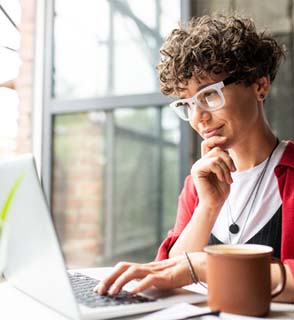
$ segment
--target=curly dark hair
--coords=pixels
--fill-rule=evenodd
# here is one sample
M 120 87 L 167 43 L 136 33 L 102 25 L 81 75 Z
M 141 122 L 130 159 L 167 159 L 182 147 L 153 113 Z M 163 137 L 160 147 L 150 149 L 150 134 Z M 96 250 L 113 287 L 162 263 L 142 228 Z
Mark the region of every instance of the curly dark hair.
M 181 86 L 187 85 L 189 79 L 193 77 L 200 79 L 208 75 L 212 76 L 222 74 L 230 75 L 243 82 L 247 85 L 251 85 L 259 78 L 263 76 L 269 76 L 271 83 L 275 78 L 276 74 L 282 58 L 285 56 L 285 48 L 281 45 L 269 34 L 265 32 L 257 32 L 253 21 L 249 18 L 237 16 L 227 16 L 220 14 L 215 14 L 211 16 L 193 17 L 186 25 L 182 24 L 177 28 L 172 31 L 165 41 L 160 51 L 161 55 L 161 60 L 157 67 L 160 79 L 160 88 L 163 94 L 168 95 L 177 95 L 181 90 Z

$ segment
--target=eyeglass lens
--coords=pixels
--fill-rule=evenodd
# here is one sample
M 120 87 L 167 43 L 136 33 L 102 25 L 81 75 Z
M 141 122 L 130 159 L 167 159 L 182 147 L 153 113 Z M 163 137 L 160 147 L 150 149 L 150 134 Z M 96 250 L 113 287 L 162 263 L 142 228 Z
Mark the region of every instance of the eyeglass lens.
M 212 89 L 205 90 L 196 96 L 196 99 L 203 108 L 210 109 L 218 108 L 222 103 L 223 101 L 218 90 L 212 88 Z
M 207 90 L 204 90 L 200 92 L 188 103 L 189 102 L 180 101 L 176 102 L 175 106 L 175 110 L 180 117 L 185 120 L 189 120 L 191 114 L 196 106 L 197 105 L 207 110 L 213 111 L 214 110 L 222 106 L 224 101 L 220 91 L 216 89 L 212 88 L 208 88 Z

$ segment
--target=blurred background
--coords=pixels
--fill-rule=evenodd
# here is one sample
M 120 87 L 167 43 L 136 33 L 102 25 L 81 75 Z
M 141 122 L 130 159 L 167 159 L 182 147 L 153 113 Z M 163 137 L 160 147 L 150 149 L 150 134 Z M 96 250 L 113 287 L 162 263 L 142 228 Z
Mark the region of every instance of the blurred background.
M 155 257 L 158 246 L 175 221 L 178 195 L 192 164 L 199 155 L 200 140 L 187 124 L 179 120 L 168 107 L 169 99 L 160 94 L 157 75 L 155 67 L 159 60 L 159 52 L 163 39 L 181 21 L 210 12 L 236 12 L 253 17 L 259 29 L 269 29 L 288 49 L 287 60 L 282 66 L 265 105 L 268 118 L 276 134 L 282 139 L 294 139 L 293 97 L 294 79 L 294 0 L 266 1 L 246 0 L 74 0 L 0 0 L 0 158 L 28 152 L 34 154 L 44 190 L 67 262 L 70 267 L 99 266 L 112 264 L 119 260 L 147 261 Z

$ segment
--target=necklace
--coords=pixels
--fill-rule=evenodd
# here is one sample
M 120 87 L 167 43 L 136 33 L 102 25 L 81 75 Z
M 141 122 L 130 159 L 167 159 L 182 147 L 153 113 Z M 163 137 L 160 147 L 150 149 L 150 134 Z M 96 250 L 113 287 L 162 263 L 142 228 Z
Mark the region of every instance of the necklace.
M 278 137 L 276 143 L 267 160 L 262 171 L 257 179 L 257 180 L 246 201 L 237 218 L 234 220 L 231 213 L 231 208 L 228 199 L 226 202 L 229 214 L 230 216 L 231 224 L 229 223 L 229 235 L 231 234 L 230 233 L 235 234 L 239 233 L 240 229 L 239 224 L 238 226 L 237 222 L 245 211 L 252 197 L 253 197 L 250 208 L 247 215 L 242 231 L 239 238 L 240 239 L 244 230 L 245 226 L 246 225 L 256 199 L 259 189 L 268 166 L 273 153 L 279 143 Z

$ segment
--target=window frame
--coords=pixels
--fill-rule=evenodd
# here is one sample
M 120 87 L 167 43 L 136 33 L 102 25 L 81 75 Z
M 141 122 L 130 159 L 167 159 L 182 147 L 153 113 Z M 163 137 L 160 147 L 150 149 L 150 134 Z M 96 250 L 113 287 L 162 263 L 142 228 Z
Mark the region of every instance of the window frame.
M 53 70 L 54 30 L 54 0 L 48 0 L 43 8 L 44 10 L 44 40 L 43 61 L 42 113 L 41 144 L 41 177 L 43 189 L 48 202 L 48 206 L 51 207 L 53 150 L 53 125 L 54 117 L 61 114 L 82 112 L 101 111 L 114 111 L 118 109 L 129 108 L 139 109 L 148 106 L 158 108 L 158 114 L 157 118 L 160 123 L 161 119 L 161 108 L 169 103 L 170 99 L 164 96 L 160 93 L 136 94 L 116 96 L 107 96 L 83 99 L 85 98 L 80 98 L 69 100 L 56 99 L 53 95 Z M 190 169 L 189 158 L 189 146 L 188 142 L 190 131 L 189 125 L 183 121 L 180 121 L 180 138 L 179 151 L 179 192 Z M 111 183 L 107 183 L 106 202 L 107 202 L 106 211 L 107 222 L 111 221 L 114 213 L 111 205 L 113 181 L 113 164 L 107 167 L 106 175 Z M 111 242 L 112 223 L 106 223 L 106 246 L 105 250 L 106 256 L 111 256 L 113 251 L 112 240 Z M 181 20 L 187 21 L 190 16 L 190 0 L 181 0 Z M 161 214 L 158 218 L 157 232 L 157 245 L 161 242 L 163 227 L 163 218 Z M 107 128 L 108 136 L 113 138 L 113 113 L 109 112 L 108 115 L 112 120 Z M 113 160 L 113 149 L 111 145 L 107 151 L 109 158 Z M 159 150 L 158 157 L 158 170 L 161 170 L 161 161 L 162 155 Z M 163 184 L 159 181 L 158 191 L 160 192 Z M 160 200 L 158 206 L 158 211 L 161 210 Z M 157 130 L 161 125 L 159 122 Z M 158 141 L 159 146 L 162 141 Z

